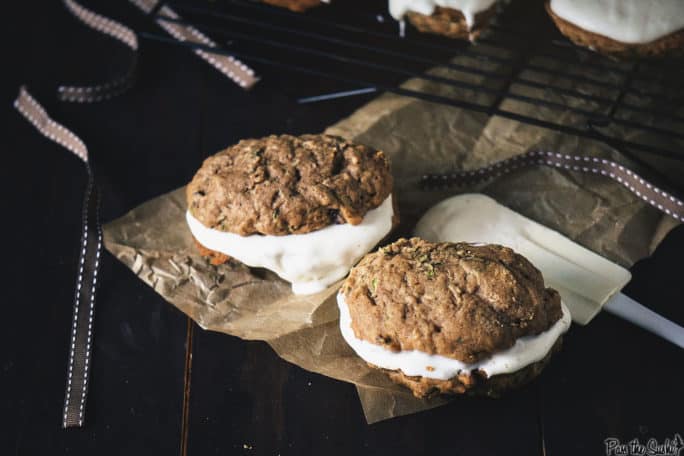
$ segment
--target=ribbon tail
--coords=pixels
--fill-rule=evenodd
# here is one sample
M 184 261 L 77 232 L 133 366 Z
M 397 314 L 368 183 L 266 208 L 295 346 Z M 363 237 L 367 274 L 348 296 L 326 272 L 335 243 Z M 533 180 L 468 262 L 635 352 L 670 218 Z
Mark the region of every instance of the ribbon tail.
M 21 87 L 14 105 L 22 116 L 47 138 L 63 146 L 84 161 L 88 175 L 88 181 L 83 201 L 82 232 L 75 295 L 73 307 L 72 329 L 69 344 L 69 351 L 67 369 L 67 377 L 62 424 L 64 428 L 82 426 L 84 422 L 93 344 L 93 322 L 98 273 L 102 248 L 102 232 L 99 217 L 100 196 L 89 161 L 87 148 L 79 138 L 63 126 L 51 119 L 46 111 L 31 95 L 25 87 Z
M 74 0 L 63 0 L 64 5 L 70 13 L 85 25 L 98 32 L 110 36 L 132 50 L 132 58 L 127 68 L 118 76 L 109 81 L 93 85 L 59 85 L 57 92 L 58 99 L 62 101 L 88 103 L 105 100 L 121 94 L 134 85 L 137 63 L 138 40 L 134 31 L 122 24 L 92 11 L 84 7 Z
M 216 48 L 218 44 L 208 37 L 193 26 L 182 24 L 182 18 L 170 7 L 156 0 L 128 0 L 146 14 L 155 15 L 155 22 L 176 40 L 204 46 L 208 48 Z M 216 54 L 204 49 L 195 48 L 193 52 L 234 82 L 244 89 L 250 89 L 259 79 L 251 68 L 232 56 Z
M 429 174 L 422 177 L 421 183 L 424 188 L 443 188 L 453 186 L 465 186 L 488 181 L 509 173 L 523 167 L 538 165 L 571 171 L 600 175 L 612 179 L 651 206 L 680 222 L 684 222 L 684 201 L 650 183 L 630 169 L 613 161 L 597 157 L 581 155 L 571 155 L 545 151 L 531 151 L 477 169 L 440 174 Z

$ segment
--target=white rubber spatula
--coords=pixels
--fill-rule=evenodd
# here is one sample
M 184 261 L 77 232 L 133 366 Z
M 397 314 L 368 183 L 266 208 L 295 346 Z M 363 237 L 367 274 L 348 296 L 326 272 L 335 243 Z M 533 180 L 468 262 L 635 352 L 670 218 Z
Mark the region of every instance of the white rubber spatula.
M 480 194 L 464 194 L 444 200 L 429 210 L 418 223 L 414 234 L 430 241 L 440 241 L 494 243 L 510 247 L 530 260 L 542 273 L 547 285 L 557 290 L 568 307 L 574 322 L 585 325 L 603 308 L 684 348 L 684 328 L 653 312 L 619 291 L 631 280 L 630 271 L 579 245 L 566 237 L 503 206 L 490 197 Z

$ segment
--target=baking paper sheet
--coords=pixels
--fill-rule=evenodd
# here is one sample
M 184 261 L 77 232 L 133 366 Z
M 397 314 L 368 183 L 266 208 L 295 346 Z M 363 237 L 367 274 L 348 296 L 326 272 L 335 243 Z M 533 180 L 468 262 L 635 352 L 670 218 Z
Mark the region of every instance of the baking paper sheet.
M 267 271 L 250 269 L 238 263 L 214 266 L 197 254 L 185 222 L 184 189 L 178 189 L 148 202 L 105 226 L 105 244 L 107 249 L 168 301 L 193 319 L 203 328 L 247 339 L 265 340 L 284 359 L 305 369 L 356 384 L 368 423 L 424 410 L 445 403 L 447 399 L 419 400 L 359 359 L 344 342 L 339 331 L 334 297 L 337 285 L 313 296 L 293 296 L 289 285 Z M 403 221 L 394 236 L 410 234 L 417 220 L 428 208 L 458 190 L 423 191 L 419 187 L 420 176 L 425 173 L 477 167 L 530 150 L 540 149 L 610 158 L 638 171 L 638 167 L 604 144 L 457 108 L 387 94 L 379 97 L 326 131 L 381 149 L 391 158 L 397 200 Z M 484 186 L 459 189 L 458 192 L 481 191 L 514 210 L 561 233 L 588 248 L 625 267 L 648 255 L 676 223 L 642 201 L 617 183 L 603 177 L 540 167 L 516 171 Z M 419 80 L 410 80 L 403 86 L 474 101 L 484 95 Z M 441 68 L 431 71 L 448 77 L 454 71 Z M 480 76 L 469 76 L 476 83 L 490 84 Z M 671 169 L 669 163 L 663 162 L 661 166 Z M 553 94 L 537 94 L 554 98 Z

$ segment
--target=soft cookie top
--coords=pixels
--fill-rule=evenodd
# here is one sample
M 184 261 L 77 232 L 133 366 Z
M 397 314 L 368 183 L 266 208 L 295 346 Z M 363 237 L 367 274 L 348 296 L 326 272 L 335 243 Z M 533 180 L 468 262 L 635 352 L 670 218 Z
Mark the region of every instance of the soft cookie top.
M 258 139 L 246 139 L 206 159 L 187 187 L 187 200 L 190 213 L 206 227 L 246 236 L 253 234 L 282 235 L 307 233 L 338 223 L 360 224 L 367 212 L 380 206 L 391 193 L 393 181 L 388 160 L 382 152 L 366 146 L 351 143 L 339 137 L 327 135 L 272 135 Z
M 468 363 L 474 363 L 513 346 L 518 338 L 538 334 L 547 330 L 562 317 L 560 297 L 556 290 L 545 288 L 542 275 L 529 261 L 509 248 L 497 245 L 476 245 L 464 243 L 433 243 L 417 238 L 399 240 L 366 256 L 351 271 L 341 290 L 351 316 L 353 330 L 356 337 L 395 351 L 413 350 L 450 357 Z

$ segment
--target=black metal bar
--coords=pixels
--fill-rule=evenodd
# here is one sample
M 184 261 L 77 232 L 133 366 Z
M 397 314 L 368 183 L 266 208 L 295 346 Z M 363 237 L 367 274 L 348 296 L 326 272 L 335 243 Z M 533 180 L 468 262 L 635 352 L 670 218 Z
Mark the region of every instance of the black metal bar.
M 668 95 L 667 97 L 663 97 L 658 94 L 651 93 L 632 87 L 627 91 L 642 96 L 648 96 L 657 98 L 662 102 L 669 104 L 680 103 L 684 103 L 684 97 L 680 97 Z M 566 59 L 562 59 L 556 56 L 548 54 L 538 55 L 543 58 L 556 60 L 565 64 L 577 66 L 578 62 Z M 608 68 L 603 71 L 610 71 L 616 74 L 628 75 L 631 71 L 631 70 L 612 68 Z M 581 62 L 581 68 L 583 68 L 591 66 L 590 62 Z M 653 79 L 640 79 L 635 77 L 635 79 L 651 83 L 656 81 Z M 596 79 L 588 78 L 596 84 L 600 84 Z
M 457 55 L 490 60 L 500 63 L 514 64 L 515 59 L 496 56 L 481 52 L 481 46 L 465 49 L 460 49 L 414 38 L 410 39 L 398 37 L 397 35 L 373 31 L 360 27 L 347 25 L 309 16 L 302 16 L 301 14 L 283 10 L 247 0 L 224 0 L 242 7 L 251 8 L 270 15 L 284 16 L 342 30 L 360 33 L 368 35 L 422 46 L 432 49 L 438 49 L 453 55 L 455 51 L 459 51 Z M 593 83 L 608 88 L 615 88 L 610 84 L 592 78 L 578 77 L 574 75 L 564 75 L 570 79 L 575 79 L 582 82 Z M 189 6 L 181 3 L 178 7 L 190 11 L 217 16 L 221 14 L 209 9 Z M 500 43 L 490 38 L 480 38 L 478 44 L 487 44 L 494 47 L 511 51 L 511 46 Z M 593 66 L 603 70 L 619 72 L 629 71 L 616 67 L 608 66 L 604 64 L 591 62 L 582 62 L 582 66 Z M 576 51 L 591 55 L 596 55 L 588 50 L 576 46 L 565 39 L 564 41 L 554 41 L 554 45 L 559 46 L 563 45 Z M 577 64 L 575 62 L 560 58 L 553 54 L 540 54 L 538 55 L 566 63 Z M 563 74 L 537 66 L 532 66 L 536 71 L 559 75 Z M 646 96 L 643 92 L 638 92 L 639 95 Z M 510 31 L 510 35 L 517 32 Z
M 305 32 L 294 28 L 275 25 L 223 13 L 215 13 L 216 17 L 239 23 L 253 25 L 267 30 L 276 31 L 303 37 L 363 50 L 407 60 L 444 67 L 467 73 L 481 75 L 496 79 L 503 79 L 508 76 L 489 71 L 435 59 L 417 56 L 407 53 L 397 52 L 383 48 L 359 43 L 343 39 L 331 37 L 320 33 Z M 192 25 L 197 27 L 201 27 L 218 32 L 226 32 L 222 29 L 205 23 L 199 23 L 193 20 Z M 188 24 L 188 20 L 171 18 L 159 15 L 159 18 L 167 21 Z
M 252 2 L 239 0 L 224 0 L 227 2 L 243 7 L 263 12 L 270 15 L 285 17 L 304 22 L 321 25 L 329 29 L 333 29 L 362 34 L 395 42 L 419 46 L 425 49 L 438 50 L 449 53 L 451 55 L 457 54 L 461 56 L 470 57 L 480 60 L 484 59 L 499 63 L 510 64 L 513 59 L 497 56 L 490 55 L 471 48 L 458 48 L 456 45 L 452 46 L 447 46 L 415 38 L 409 39 L 401 37 L 395 34 L 391 34 L 369 30 L 364 28 L 325 20 L 306 15 L 295 13 L 284 9 L 280 9 Z M 184 3 L 173 2 L 176 9 L 214 16 L 221 14 L 211 9 L 197 7 L 188 5 Z
M 579 53 L 593 57 L 598 57 L 601 55 L 587 48 L 580 47 L 563 37 L 563 39 L 553 40 L 550 43 L 556 47 L 563 48 L 574 51 L 572 52 Z M 664 71 L 672 71 L 672 67 L 668 64 L 650 60 L 649 65 L 653 67 L 658 67 Z M 627 73 L 632 70 L 628 69 L 622 69 L 619 67 L 608 67 L 606 68 L 611 69 Z M 677 72 L 684 73 L 684 68 L 680 66 L 679 68 L 675 69 Z M 649 82 L 657 82 L 654 78 Z M 591 62 L 584 62 L 581 64 L 590 63 L 591 65 Z
M 257 37 L 253 34 L 231 31 L 226 31 L 220 28 L 187 20 L 158 15 L 156 19 L 176 23 L 180 23 L 215 32 L 231 38 L 236 38 L 277 48 L 315 56 L 347 64 L 351 64 L 417 79 L 421 79 L 446 85 L 488 94 L 496 97 L 491 106 L 497 106 L 505 99 L 511 99 L 528 104 L 543 106 L 554 109 L 569 111 L 585 116 L 590 120 L 596 117 L 603 118 L 602 114 L 568 105 L 514 93 L 509 90 L 510 79 L 503 88 L 495 89 L 450 78 L 432 75 L 428 73 L 412 71 L 384 64 L 374 63 L 354 57 L 345 56 L 304 46 L 293 45 L 286 42 Z M 621 125 L 661 134 L 670 134 L 684 139 L 684 135 L 672 131 L 621 119 L 611 119 L 613 123 Z M 513 76 L 523 69 L 526 57 L 523 53 L 513 67 Z
M 626 74 L 617 97 L 610 107 L 610 110 L 607 115 L 611 118 L 613 118 L 615 114 L 617 108 L 624 98 L 631 83 L 635 71 L 638 67 L 638 63 L 632 65 L 630 72 Z
M 684 158 L 682 153 L 656 147 L 646 144 L 632 142 L 597 134 L 595 131 L 568 126 L 547 121 L 497 108 L 493 110 L 489 107 L 478 104 L 398 87 L 391 87 L 360 79 L 347 78 L 334 74 L 269 59 L 242 52 L 235 52 L 194 43 L 181 42 L 165 37 L 149 33 L 141 32 L 139 37 L 194 49 L 199 49 L 218 54 L 236 57 L 267 65 L 347 83 L 362 87 L 373 87 L 378 90 L 440 104 L 468 109 L 474 111 L 503 117 L 529 124 L 573 135 L 586 137 L 603 141 L 607 137 L 616 145 L 657 155 L 682 160 Z
M 609 105 L 613 104 L 613 99 L 583 93 L 575 90 L 563 88 L 553 85 L 543 84 L 518 76 L 513 80 L 514 84 L 540 89 L 547 89 L 558 94 L 565 95 L 575 98 Z M 620 108 L 639 113 L 643 113 L 658 116 L 656 117 L 668 118 L 675 121 L 684 122 L 684 117 L 678 115 L 673 113 L 668 113 L 634 105 L 625 102 L 623 97 L 619 105 Z
M 329 37 L 321 34 L 304 32 L 291 28 L 283 27 L 242 18 L 225 13 L 217 12 L 210 9 L 187 5 L 180 3 L 176 6 L 183 10 L 218 18 L 225 19 L 258 25 L 273 30 L 280 30 L 290 34 L 308 35 L 319 40 L 337 43 L 359 48 L 416 61 L 422 60 L 428 63 L 426 59 L 395 52 L 380 48 Z M 226 0 L 239 6 L 254 9 L 266 14 L 287 17 L 339 29 L 402 42 L 415 44 L 415 39 L 406 39 L 384 33 L 372 31 L 365 28 L 341 24 L 270 7 L 265 5 L 239 0 Z M 453 56 L 455 50 L 461 56 L 494 61 L 498 63 L 511 64 L 515 62 L 516 58 L 504 58 L 480 53 L 478 49 L 472 51 L 453 48 L 417 40 L 419 45 L 439 49 L 449 53 Z M 526 68 L 538 72 L 550 74 L 567 79 L 596 85 L 604 88 L 615 89 L 612 84 L 592 78 L 565 73 L 528 63 Z M 431 63 L 464 72 L 468 73 L 485 75 L 492 78 L 503 78 L 503 75 L 449 62 L 442 62 L 429 59 Z M 547 88 L 573 96 L 568 89 L 558 88 L 549 84 Z M 677 116 L 660 112 L 648 111 L 652 114 L 684 120 Z M 623 71 L 619 68 L 600 65 L 601 69 L 618 72 Z M 552 59 L 561 60 L 557 56 L 550 54 L 540 54 L 540 56 Z M 640 108 L 625 103 L 625 108 L 639 112 Z M 490 40 L 496 47 L 507 48 L 499 43 Z M 590 62 L 584 62 L 582 66 L 599 66 Z M 527 85 L 529 81 L 519 78 L 520 84 Z M 635 89 L 635 94 L 639 96 L 647 95 Z M 586 98 L 581 93 L 577 92 L 577 98 Z M 662 98 L 662 102 L 671 103 L 670 99 Z M 577 63 L 563 59 L 563 63 Z M 657 97 L 654 93 L 647 96 Z M 611 99 L 607 99 L 606 103 L 611 103 Z M 488 42 L 488 40 L 480 40 L 480 42 Z
M 510 76 L 489 71 L 429 58 L 419 57 L 400 52 L 395 52 L 382 48 L 356 43 L 352 41 L 329 37 L 323 34 L 306 32 L 292 28 L 273 25 L 224 13 L 213 13 L 214 16 L 236 22 L 257 26 L 268 30 L 277 31 L 299 36 L 312 38 L 318 40 L 366 50 L 417 62 L 427 63 L 448 68 L 467 73 L 482 75 L 495 79 L 503 79 Z M 587 95 L 577 91 L 542 84 L 516 77 L 511 82 L 530 87 L 548 89 L 567 95 L 582 99 L 610 104 L 613 100 L 611 99 Z M 206 24 L 194 23 L 197 27 L 211 27 Z M 224 30 L 213 27 L 214 30 L 222 31 Z M 163 18 L 168 21 L 172 18 Z
M 161 20 L 198 27 L 218 33 L 230 38 L 238 38 L 247 41 L 263 44 L 269 46 L 311 55 L 344 63 L 350 63 L 365 67 L 397 74 L 408 77 L 417 78 L 435 82 L 451 86 L 482 92 L 489 93 L 493 95 L 501 95 L 506 94 L 498 90 L 485 87 L 450 78 L 428 74 L 423 72 L 417 72 L 382 64 L 374 63 L 354 57 L 350 57 L 319 50 L 308 47 L 295 45 L 279 41 L 256 37 L 250 34 L 232 31 L 226 31 L 217 27 L 208 26 L 194 22 L 181 19 L 177 19 L 166 16 L 160 15 L 156 17 Z M 521 100 L 536 101 L 532 98 L 521 96 Z
M 582 68 L 592 67 L 602 71 L 607 71 L 623 75 L 627 75 L 633 70 L 622 68 L 618 66 L 607 65 L 603 62 L 586 62 L 581 62 Z M 550 41 L 553 46 L 569 49 L 575 52 L 583 53 L 594 57 L 598 55 L 589 50 L 579 47 L 564 39 L 563 41 L 555 40 Z M 684 103 L 684 98 L 678 97 L 662 97 L 656 94 L 645 92 L 635 88 L 630 88 L 631 91 L 640 96 L 648 96 L 657 98 L 662 102 L 669 104 L 678 103 Z M 579 62 L 564 57 L 556 53 L 542 52 L 538 52 L 536 56 L 566 64 L 575 65 Z M 562 73 L 565 77 L 610 88 L 612 85 L 595 79 L 572 74 Z M 510 49 L 510 43 L 502 44 L 493 39 L 479 40 L 488 44 L 491 46 L 506 49 Z M 554 74 L 558 72 L 534 65 L 530 64 L 529 67 L 541 72 L 548 72 Z M 633 79 L 651 83 L 658 83 L 657 79 L 638 77 L 634 77 Z
M 559 78 L 579 82 L 587 83 L 610 90 L 619 91 L 613 84 L 583 76 L 550 69 L 534 64 L 528 63 L 525 69 L 529 71 L 544 73 L 550 74 Z M 673 104 L 673 99 L 650 93 L 637 89 L 632 88 L 631 93 L 641 97 L 650 97 L 666 104 Z
M 519 53 L 512 66 L 511 77 L 506 82 L 503 88 L 495 101 L 492 105 L 492 112 L 500 107 L 502 102 L 511 95 L 516 95 L 511 92 L 511 87 L 514 82 L 514 79 L 519 76 L 525 65 L 525 63 L 528 59 L 531 51 L 528 47 L 527 43 L 525 43 L 525 50 Z

